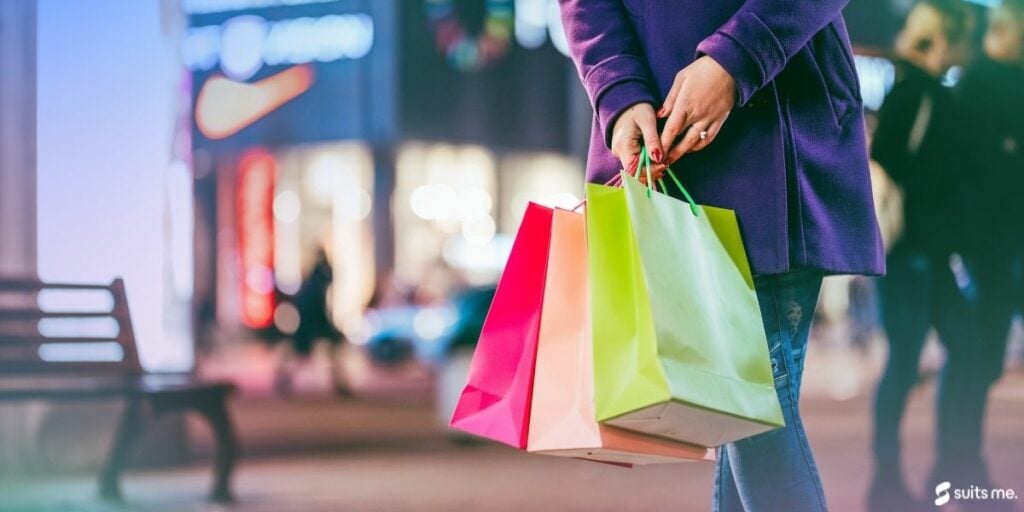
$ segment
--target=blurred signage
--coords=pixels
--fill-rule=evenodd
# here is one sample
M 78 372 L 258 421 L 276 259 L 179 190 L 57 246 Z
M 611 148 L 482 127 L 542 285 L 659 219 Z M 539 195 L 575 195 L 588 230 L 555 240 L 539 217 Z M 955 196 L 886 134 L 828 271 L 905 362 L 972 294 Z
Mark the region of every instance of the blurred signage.
M 236 80 L 247 80 L 264 65 L 303 64 L 311 62 L 331 62 L 342 59 L 361 59 L 369 53 L 373 44 L 373 19 L 365 14 L 344 14 L 340 15 L 326 15 L 318 18 L 306 17 L 270 22 L 258 16 L 248 15 L 233 17 L 223 24 L 189 28 L 182 44 L 182 60 L 188 68 L 194 71 L 209 71 L 218 65 L 227 76 Z
M 483 27 L 473 35 L 460 20 L 456 8 L 455 0 L 425 0 L 425 11 L 435 35 L 435 44 L 453 66 L 462 71 L 477 70 L 487 66 L 500 59 L 506 55 L 513 30 L 513 17 L 512 0 L 484 0 Z
M 586 98 L 571 62 L 559 49 L 564 47 L 557 1 L 543 0 L 488 1 L 480 0 L 401 0 L 400 101 L 401 131 L 404 138 L 455 143 L 480 144 L 494 148 L 570 151 L 576 136 L 585 137 L 590 122 Z
M 200 91 L 195 104 L 195 122 L 201 134 L 212 140 L 227 138 L 247 127 L 308 90 L 313 84 L 313 74 L 309 66 L 296 66 L 251 84 L 232 80 L 221 76 L 214 76 L 208 79 Z
M 391 137 L 394 132 L 394 100 L 389 93 L 395 81 L 393 39 L 398 36 L 392 28 L 395 15 L 392 0 L 182 0 L 182 9 L 188 14 L 189 26 L 180 44 L 182 62 L 193 73 L 194 147 L 213 153 L 236 154 L 251 146 L 280 147 L 313 142 L 353 139 L 371 140 Z
M 249 9 L 274 7 L 281 6 L 292 6 L 309 4 L 328 3 L 333 2 L 338 0 L 182 0 L 181 5 L 183 11 L 187 14 L 197 14 L 225 12 Z
M 235 209 L 235 215 L 241 276 L 240 282 L 242 321 L 249 328 L 265 328 L 271 325 L 275 306 L 274 285 L 274 236 L 273 205 L 276 174 L 276 164 L 273 156 L 263 150 L 253 150 L 245 155 L 238 164 Z
M 507 56 L 513 33 L 517 43 L 525 49 L 536 49 L 541 47 L 550 39 L 554 47 L 567 56 L 568 48 L 557 0 L 475 0 L 483 9 L 481 26 L 475 31 L 468 28 L 474 24 L 463 22 L 456 0 L 424 0 L 424 11 L 434 33 L 435 45 L 453 67 L 461 71 L 476 71 L 491 65 Z

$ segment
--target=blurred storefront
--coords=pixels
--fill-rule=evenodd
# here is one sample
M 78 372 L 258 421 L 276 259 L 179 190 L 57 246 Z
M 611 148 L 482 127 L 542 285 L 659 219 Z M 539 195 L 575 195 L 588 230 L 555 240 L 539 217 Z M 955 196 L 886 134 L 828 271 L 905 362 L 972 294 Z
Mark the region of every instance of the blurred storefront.
M 192 71 L 193 125 L 192 137 L 196 203 L 196 333 L 209 344 L 204 330 L 214 324 L 229 333 L 292 334 L 298 323 L 296 309 L 285 299 L 297 292 L 304 276 L 321 251 L 330 257 L 337 280 L 331 291 L 332 319 L 341 326 L 359 325 L 360 307 L 372 293 L 375 264 L 371 212 L 373 203 L 375 154 L 394 137 L 394 5 L 387 1 L 184 0 L 180 3 L 190 25 L 180 45 L 184 64 Z
M 293 296 L 321 250 L 333 261 L 337 285 L 332 290 L 333 315 L 338 324 L 357 325 L 360 311 L 351 306 L 366 301 L 373 289 L 373 241 L 369 219 L 373 178 L 370 153 L 362 143 L 337 142 L 278 149 L 275 153 L 263 148 L 249 150 L 219 167 L 211 184 L 215 189 L 214 227 L 216 231 L 213 248 L 217 256 L 211 269 L 216 274 L 215 316 L 218 323 L 256 330 L 274 328 L 284 334 L 291 334 L 297 325 L 293 306 L 279 300 L 280 296 Z
M 556 0 L 165 0 L 161 19 L 184 21 L 176 56 L 189 73 L 181 89 L 181 112 L 162 186 L 167 262 L 153 304 L 173 303 L 174 310 L 153 308 L 147 325 L 168 324 L 176 342 L 149 349 L 146 367 L 162 370 L 191 369 L 190 329 L 202 351 L 226 340 L 286 336 L 294 331 L 298 317 L 291 300 L 322 250 L 333 265 L 334 284 L 330 292 L 331 318 L 337 326 L 359 340 L 367 306 L 440 303 L 463 287 L 493 284 L 505 260 L 524 204 L 530 200 L 569 208 L 579 200 L 591 110 L 566 51 Z M 874 0 L 850 5 L 847 10 L 866 107 L 877 110 L 895 78 L 887 53 L 908 1 Z M 179 309 L 192 298 L 192 323 Z M 194 235 L 186 213 L 195 209 Z M 831 309 L 842 315 L 846 308 L 840 301 Z M 875 21 L 877 12 L 887 12 L 884 23 Z M 179 253 L 192 251 L 191 266 Z
M 440 0 L 401 0 L 400 119 L 401 138 L 396 159 L 396 187 L 392 204 L 395 223 L 395 278 L 409 286 L 427 277 L 420 299 L 429 300 L 460 286 L 493 283 L 504 264 L 518 220 L 527 200 L 572 207 L 582 189 L 583 150 L 589 125 L 589 106 L 567 57 L 555 0 L 490 0 L 483 2 Z
M 181 43 L 182 59 L 192 73 L 192 148 L 196 203 L 196 333 L 201 347 L 214 348 L 225 340 L 288 337 L 299 321 L 291 300 L 322 249 L 332 263 L 335 281 L 330 293 L 331 320 L 359 344 L 378 331 L 363 315 L 368 308 L 439 306 L 462 288 L 493 285 L 505 260 L 526 201 L 569 207 L 579 202 L 591 110 L 566 51 L 556 0 L 181 0 L 189 27 Z M 846 10 L 863 97 L 869 114 L 881 106 L 895 78 L 889 49 L 909 2 L 879 0 L 850 6 Z M 840 321 L 848 313 L 851 290 L 864 284 L 835 279 L 823 295 L 822 319 Z M 879 10 L 889 13 L 884 24 L 872 21 Z
M 295 292 L 321 248 L 331 256 L 338 285 L 331 292 L 333 320 L 350 333 L 361 329 L 360 315 L 368 304 L 438 303 L 460 287 L 493 283 L 504 262 L 525 201 L 531 200 L 568 207 L 579 201 L 590 108 L 568 58 L 555 0 L 287 0 L 182 0 L 190 26 L 182 42 L 182 59 L 192 72 L 194 166 L 199 223 L 197 237 L 196 312 L 200 321 L 243 332 L 287 335 L 296 322 L 286 297 Z M 883 56 L 897 26 L 864 23 L 864 6 L 849 7 L 866 102 L 877 109 L 892 82 L 891 65 Z M 897 1 L 879 0 L 870 7 L 898 13 L 906 8 Z
M 189 27 L 181 43 L 182 59 L 192 73 L 192 148 L 196 204 L 195 313 L 197 341 L 207 351 L 232 340 L 288 337 L 299 321 L 291 300 L 322 249 L 332 264 L 334 279 L 329 296 L 332 321 L 357 342 L 366 337 L 365 308 L 442 304 L 461 288 L 493 285 L 505 261 L 525 202 L 532 200 L 567 207 L 577 204 L 582 189 L 584 152 L 590 119 L 589 105 L 566 55 L 555 0 L 490 0 L 483 2 L 428 0 L 182 0 Z

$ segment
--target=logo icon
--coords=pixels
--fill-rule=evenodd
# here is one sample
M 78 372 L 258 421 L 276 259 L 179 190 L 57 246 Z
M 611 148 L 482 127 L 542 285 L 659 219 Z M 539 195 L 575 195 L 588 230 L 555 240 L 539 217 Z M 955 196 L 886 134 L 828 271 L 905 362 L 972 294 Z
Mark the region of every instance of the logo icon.
M 211 139 L 221 139 L 231 136 L 252 124 L 308 90 L 313 84 L 314 76 L 312 68 L 306 64 L 289 68 L 276 74 L 253 83 L 239 82 L 221 75 L 212 76 L 203 85 L 196 100 L 195 115 L 197 126 L 201 133 Z
M 935 491 L 937 497 L 934 502 L 936 506 L 942 506 L 946 504 L 950 501 L 950 497 L 949 490 L 951 486 L 950 482 L 946 481 L 941 483 L 936 486 Z

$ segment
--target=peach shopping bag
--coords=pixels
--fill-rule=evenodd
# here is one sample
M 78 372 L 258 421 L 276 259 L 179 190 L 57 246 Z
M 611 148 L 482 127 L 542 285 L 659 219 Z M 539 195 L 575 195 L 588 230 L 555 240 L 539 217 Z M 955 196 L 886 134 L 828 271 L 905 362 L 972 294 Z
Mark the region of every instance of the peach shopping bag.
M 595 417 L 593 359 L 590 331 L 586 229 L 584 217 L 579 213 L 556 209 L 553 215 L 543 305 L 538 341 L 527 450 L 531 452 L 627 464 L 639 464 L 712 460 L 714 451 L 708 449 L 598 424 Z

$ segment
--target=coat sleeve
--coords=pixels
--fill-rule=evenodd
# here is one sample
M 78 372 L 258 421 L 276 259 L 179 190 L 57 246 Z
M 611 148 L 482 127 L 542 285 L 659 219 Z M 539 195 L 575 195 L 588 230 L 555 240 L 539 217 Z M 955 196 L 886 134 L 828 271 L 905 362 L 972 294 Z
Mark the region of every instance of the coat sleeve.
M 782 70 L 790 59 L 795 55 L 820 31 L 840 15 L 848 0 L 747 0 L 737 12 L 715 32 L 700 43 L 697 48 L 698 55 L 707 55 L 713 58 L 729 72 L 737 84 L 739 106 L 748 102 L 752 95 L 774 79 Z
M 562 18 L 571 55 L 593 107 L 607 147 L 611 147 L 611 136 L 615 121 L 624 110 L 638 103 L 657 103 L 654 92 L 655 88 L 648 65 L 634 28 L 622 0 L 559 0 Z

